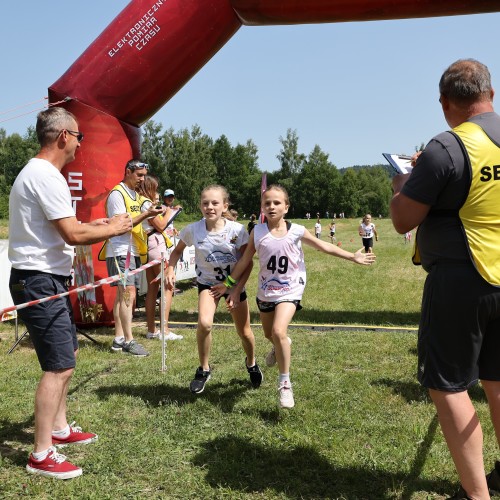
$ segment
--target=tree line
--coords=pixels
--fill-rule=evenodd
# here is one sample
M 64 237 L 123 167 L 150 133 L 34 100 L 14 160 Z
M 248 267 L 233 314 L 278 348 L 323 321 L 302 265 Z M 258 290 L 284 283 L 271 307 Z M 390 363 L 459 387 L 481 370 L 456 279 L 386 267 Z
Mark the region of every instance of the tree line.
M 183 206 L 186 213 L 197 216 L 199 212 L 199 199 L 202 189 L 209 184 L 220 184 L 226 187 L 231 196 L 231 207 L 237 210 L 241 217 L 259 213 L 262 172 L 258 162 L 258 148 L 250 138 L 245 144 L 233 146 L 224 134 L 215 140 L 205 134 L 198 125 L 176 131 L 172 127 L 164 131 L 162 124 L 150 120 L 142 128 L 142 160 L 150 165 L 150 171 L 159 178 L 161 189 L 170 188 L 175 191 L 178 202 Z M 279 137 L 280 149 L 277 157 L 280 167 L 277 171 L 267 172 L 267 184 L 281 184 L 287 189 L 291 202 L 289 218 L 303 218 L 308 211 L 313 217 L 319 212 L 322 216 L 344 213 L 346 217 L 359 217 L 366 213 L 388 216 L 391 192 L 389 168 L 384 165 L 356 166 L 340 170 L 329 160 L 329 156 L 317 145 L 307 155 L 299 150 L 299 136 L 295 130 L 288 129 L 285 137 Z M 0 218 L 8 219 L 8 198 L 12 184 L 21 169 L 39 150 L 34 127 L 29 127 L 23 136 L 16 133 L 7 135 L 4 129 L 0 129 Z

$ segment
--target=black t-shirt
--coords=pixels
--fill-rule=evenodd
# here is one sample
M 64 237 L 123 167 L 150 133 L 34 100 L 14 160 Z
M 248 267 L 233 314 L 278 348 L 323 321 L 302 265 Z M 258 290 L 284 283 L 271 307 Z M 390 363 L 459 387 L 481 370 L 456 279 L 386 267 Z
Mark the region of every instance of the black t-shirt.
M 432 206 L 429 214 L 419 227 L 417 235 L 417 240 L 423 267 L 428 271 L 432 265 L 437 259 L 468 260 L 469 256 L 462 227 L 458 216 L 445 215 L 453 211 L 458 212 L 466 199 L 470 183 L 470 172 L 465 160 L 462 150 L 455 136 L 448 132 L 444 132 L 433 138 L 418 159 L 417 164 L 402 190 L 403 194 L 414 200 Z M 495 143 L 500 144 L 500 116 L 493 112 L 473 116 L 469 121 L 478 124 Z

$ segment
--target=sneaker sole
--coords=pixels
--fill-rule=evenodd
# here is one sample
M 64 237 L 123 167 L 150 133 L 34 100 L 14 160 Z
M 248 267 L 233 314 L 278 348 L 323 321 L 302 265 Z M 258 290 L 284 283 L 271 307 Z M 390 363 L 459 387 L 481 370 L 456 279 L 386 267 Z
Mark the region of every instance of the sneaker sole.
M 41 475 L 47 477 L 64 480 L 74 478 L 82 475 L 84 470 L 79 469 L 72 471 L 61 473 L 56 473 L 48 471 L 37 469 L 26 465 L 26 471 L 31 474 Z
M 210 380 L 211 376 L 212 375 L 209 375 L 206 380 L 205 383 L 201 389 L 202 390 L 196 391 L 192 390 L 190 386 L 190 389 L 191 393 L 196 394 L 201 394 L 204 390 L 207 382 Z
M 295 405 L 294 401 L 292 404 L 284 404 L 280 402 L 280 408 L 286 409 L 290 409 L 294 407 Z
M 119 348 L 115 347 L 111 347 L 112 352 L 122 352 L 122 348 L 120 346 Z
M 78 444 L 79 445 L 90 444 L 95 442 L 98 440 L 98 436 L 94 437 L 96 438 L 90 438 L 85 440 L 69 442 L 67 443 L 57 443 L 53 442 L 53 445 L 57 447 L 58 448 L 63 448 L 69 446 Z

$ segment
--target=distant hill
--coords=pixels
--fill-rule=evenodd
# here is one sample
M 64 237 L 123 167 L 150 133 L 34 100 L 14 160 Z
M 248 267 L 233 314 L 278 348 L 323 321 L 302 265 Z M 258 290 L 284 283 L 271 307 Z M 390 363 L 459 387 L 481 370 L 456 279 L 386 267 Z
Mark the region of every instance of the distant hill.
M 356 165 L 349 167 L 344 168 L 338 170 L 341 174 L 345 173 L 346 170 L 351 169 L 358 171 L 363 169 L 380 168 L 387 171 L 389 177 L 392 178 L 395 174 L 394 170 L 388 163 L 384 164 L 380 163 L 382 164 L 368 165 Z

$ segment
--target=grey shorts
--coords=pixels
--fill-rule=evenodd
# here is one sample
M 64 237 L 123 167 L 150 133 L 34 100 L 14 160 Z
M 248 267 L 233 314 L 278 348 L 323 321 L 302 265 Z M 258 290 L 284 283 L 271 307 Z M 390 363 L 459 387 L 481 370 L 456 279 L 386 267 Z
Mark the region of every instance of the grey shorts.
M 72 308 L 69 297 L 68 296 L 18 310 L 18 315 L 25 324 L 36 352 L 42 371 L 54 371 L 74 368 L 76 364 L 75 352 L 78 346 Z M 14 304 L 19 304 L 67 292 L 70 278 L 62 276 L 39 272 L 17 270 L 12 267 L 9 285 Z
M 116 266 L 115 257 L 111 257 L 106 258 L 106 264 L 109 277 L 119 274 L 119 271 Z M 131 286 L 140 287 L 140 273 L 127 277 L 127 286 Z M 129 271 L 135 270 L 141 266 L 140 257 L 131 256 L 130 260 Z M 116 261 L 117 261 L 121 272 L 124 273 L 125 269 L 126 256 L 117 256 Z M 110 286 L 117 286 L 121 284 L 121 281 L 116 281 L 118 282 L 111 283 Z

